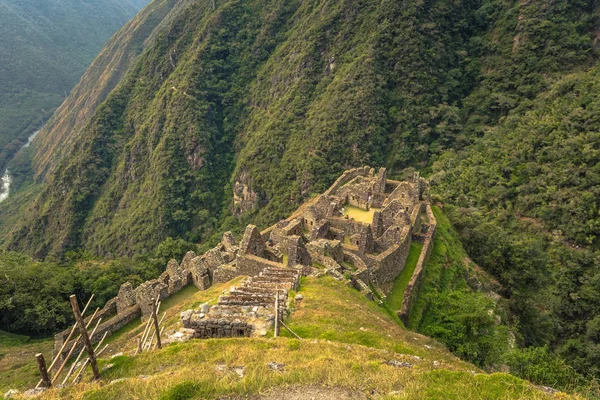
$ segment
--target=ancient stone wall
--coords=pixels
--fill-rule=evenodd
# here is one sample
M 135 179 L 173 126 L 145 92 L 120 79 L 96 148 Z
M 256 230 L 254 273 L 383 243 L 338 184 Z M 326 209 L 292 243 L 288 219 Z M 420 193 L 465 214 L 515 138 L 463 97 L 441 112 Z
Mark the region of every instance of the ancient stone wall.
M 330 187 L 324 194 L 325 196 L 333 195 L 339 188 L 352 180 L 358 176 L 365 176 L 369 174 L 370 168 L 366 166 L 365 167 L 357 168 L 345 171 Z
M 240 274 L 234 263 L 229 263 L 231 264 L 226 264 L 219 267 L 214 270 L 213 275 L 213 284 L 218 283 L 224 283 L 229 281 L 235 278 L 240 275 Z
M 387 293 L 391 290 L 394 280 L 404 268 L 410 250 L 411 240 L 411 230 L 409 226 L 405 226 L 402 231 L 400 237 L 400 241 L 389 248 L 374 258 L 374 264 L 371 270 L 371 280 L 382 290 Z
M 325 265 L 324 260 L 323 262 L 324 257 L 333 258 L 337 262 L 343 261 L 343 249 L 340 240 L 317 239 L 308 243 L 307 248 L 313 260 L 313 262 L 317 262 L 321 264 Z
M 310 240 L 312 241 L 321 238 L 325 238 L 330 227 L 330 223 L 327 219 L 323 219 L 318 221 L 313 225 L 312 230 L 310 234 Z
M 398 315 L 405 324 L 407 324 L 410 316 L 411 309 L 418 295 L 423 278 L 425 265 L 433 248 L 434 244 L 435 231 L 437 226 L 437 222 L 430 205 L 427 203 L 426 210 L 427 216 L 429 220 L 429 227 L 425 236 L 424 243 L 421 253 L 414 272 L 405 290 L 401 309 L 398 313 Z
M 413 208 L 419 203 L 420 199 L 419 193 L 418 189 L 411 184 L 407 182 L 401 182 L 388 197 L 384 202 L 383 205 L 385 207 L 393 201 L 398 200 L 408 212 L 412 212 Z
M 242 256 L 238 256 L 237 261 L 237 267 L 238 275 L 253 276 L 257 275 L 264 269 L 268 267 L 278 268 L 282 268 L 286 267 L 282 264 L 278 263 L 251 254 L 247 254 Z
M 202 264 L 201 257 L 195 257 L 195 253 L 188 252 L 180 265 L 174 260 L 170 260 L 164 273 L 158 278 L 143 283 L 134 289 L 131 283 L 127 282 L 121 285 L 118 295 L 107 302 L 103 308 L 97 313 L 91 327 L 102 317 L 102 322 L 98 327 L 92 339 L 94 343 L 98 342 L 105 333 L 111 335 L 129 323 L 140 317 L 147 318 L 151 313 L 151 307 L 152 299 L 157 299 L 163 300 L 179 291 L 184 287 L 192 282 L 201 289 L 206 289 L 211 285 L 208 276 L 208 272 Z M 55 335 L 55 356 L 70 333 L 70 328 Z M 64 348 L 62 356 L 66 355 L 70 350 L 75 342 L 74 337 Z M 89 312 L 84 322 L 88 323 L 93 314 Z M 82 345 L 78 344 L 75 351 L 79 351 Z
M 131 322 L 141 317 L 141 311 L 139 306 L 135 305 L 123 311 L 115 316 L 100 324 L 96 330 L 95 334 L 90 339 L 93 344 L 98 343 L 106 332 L 108 337 L 113 334 Z M 62 333 L 55 336 L 55 339 L 53 357 L 55 357 L 57 352 L 62 346 L 71 329 L 66 331 L 66 335 Z M 75 338 L 77 337 L 77 332 L 65 347 L 61 354 L 61 360 L 65 358 L 75 342 Z M 85 345 L 80 341 L 75 347 L 74 354 L 78 353 Z M 91 326 L 91 327 L 95 326 L 95 321 Z M 60 365 L 57 363 L 56 368 Z M 99 317 L 94 319 L 97 321 Z

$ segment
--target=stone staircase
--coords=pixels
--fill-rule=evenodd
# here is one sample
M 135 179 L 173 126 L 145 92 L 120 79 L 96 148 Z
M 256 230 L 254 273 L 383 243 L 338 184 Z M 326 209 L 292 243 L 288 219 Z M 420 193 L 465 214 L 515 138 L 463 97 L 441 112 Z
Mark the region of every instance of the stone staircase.
M 210 306 L 206 304 L 202 305 L 199 310 L 189 310 L 182 313 L 181 318 L 184 327 L 191 332 L 194 338 L 214 338 L 264 336 L 269 328 L 273 326 L 276 312 L 275 307 L 276 296 L 278 295 L 279 317 L 283 318 L 287 309 L 289 291 L 298 289 L 301 273 L 300 269 L 267 267 L 257 276 L 249 278 L 243 285 L 231 288 L 230 292 L 219 297 L 217 305 Z

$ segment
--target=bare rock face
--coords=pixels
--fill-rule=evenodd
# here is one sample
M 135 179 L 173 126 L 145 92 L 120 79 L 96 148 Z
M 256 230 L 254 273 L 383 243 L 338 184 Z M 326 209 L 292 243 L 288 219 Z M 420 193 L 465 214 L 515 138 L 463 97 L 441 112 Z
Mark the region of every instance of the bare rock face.
M 252 189 L 252 181 L 248 172 L 244 168 L 235 181 L 233 189 L 233 196 L 234 206 L 232 211 L 234 215 L 240 215 L 250 211 L 258 204 L 258 195 Z
M 205 166 L 206 162 L 204 155 L 206 151 L 202 146 L 198 145 L 187 155 L 186 158 L 189 166 L 196 170 L 203 168 Z

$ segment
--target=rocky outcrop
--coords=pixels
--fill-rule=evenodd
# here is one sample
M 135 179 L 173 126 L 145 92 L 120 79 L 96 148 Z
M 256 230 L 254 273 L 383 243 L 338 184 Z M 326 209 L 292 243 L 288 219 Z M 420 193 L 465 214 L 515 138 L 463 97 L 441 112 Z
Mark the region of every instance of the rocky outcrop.
M 248 172 L 244 168 L 236 179 L 233 188 L 233 210 L 234 215 L 240 215 L 251 211 L 258 203 L 258 195 L 252 189 L 252 181 Z

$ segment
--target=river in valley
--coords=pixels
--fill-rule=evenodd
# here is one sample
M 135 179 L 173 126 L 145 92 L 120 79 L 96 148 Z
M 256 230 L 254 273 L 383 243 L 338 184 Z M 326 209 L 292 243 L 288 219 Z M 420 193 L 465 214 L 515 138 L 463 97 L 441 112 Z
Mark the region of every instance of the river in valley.
M 10 188 L 12 181 L 12 177 L 8 168 L 4 172 L 0 181 L 0 202 L 2 202 L 8 198 L 10 193 Z M 33 141 L 40 131 L 40 129 L 29 136 L 27 143 L 24 144 L 21 149 L 29 147 Z

